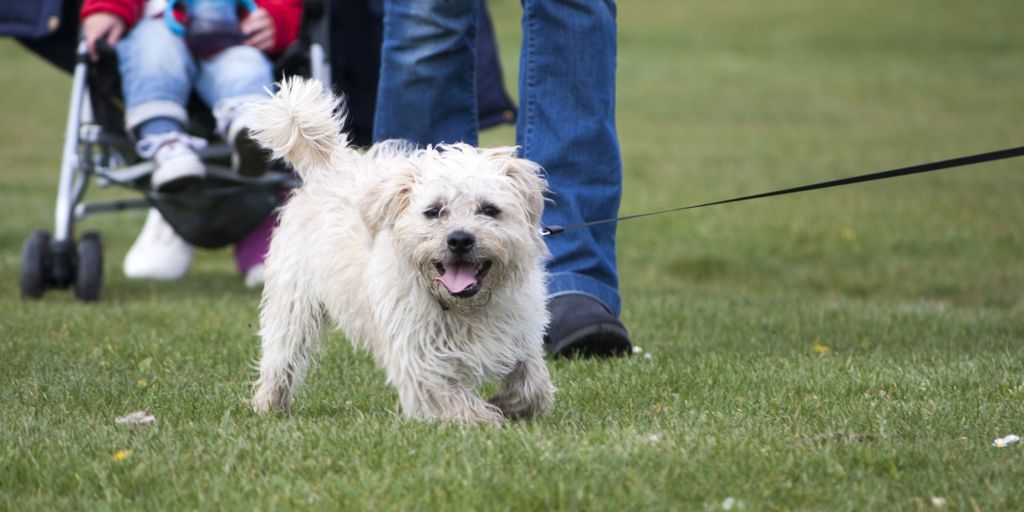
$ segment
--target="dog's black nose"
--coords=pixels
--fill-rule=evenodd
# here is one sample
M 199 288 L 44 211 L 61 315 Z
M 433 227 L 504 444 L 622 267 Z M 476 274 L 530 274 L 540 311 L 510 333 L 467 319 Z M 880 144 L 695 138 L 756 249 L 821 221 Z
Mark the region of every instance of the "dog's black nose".
M 458 230 L 449 234 L 447 241 L 448 248 L 455 254 L 463 254 L 469 252 L 473 247 L 475 243 L 475 236 L 468 232 L 462 230 Z

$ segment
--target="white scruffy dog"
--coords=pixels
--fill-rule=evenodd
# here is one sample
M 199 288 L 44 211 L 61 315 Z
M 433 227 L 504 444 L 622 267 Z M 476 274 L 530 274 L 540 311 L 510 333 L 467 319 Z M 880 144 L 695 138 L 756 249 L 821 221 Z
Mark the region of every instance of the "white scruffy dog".
M 325 319 L 336 324 L 356 346 L 370 350 L 397 390 L 405 416 L 418 419 L 500 424 L 508 418 L 528 418 L 551 407 L 553 388 L 543 356 L 542 338 L 547 319 L 543 262 L 548 253 L 539 231 L 545 186 L 537 164 L 515 156 L 515 148 L 479 149 L 461 143 L 418 150 L 397 140 L 378 144 L 365 154 L 347 146 L 338 100 L 317 81 L 297 79 L 284 82 L 274 98 L 251 107 L 254 139 L 294 166 L 304 182 L 283 207 L 266 262 L 266 277 L 260 314 L 262 354 L 252 405 L 256 411 L 287 410 L 308 366 Z M 500 390 L 486 402 L 475 393 L 475 388 L 492 379 L 502 379 Z

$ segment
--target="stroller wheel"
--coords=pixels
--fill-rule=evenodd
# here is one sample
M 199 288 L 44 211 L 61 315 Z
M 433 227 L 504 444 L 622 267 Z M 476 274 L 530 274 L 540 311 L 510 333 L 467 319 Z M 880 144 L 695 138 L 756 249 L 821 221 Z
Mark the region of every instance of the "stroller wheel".
M 33 233 L 23 244 L 20 293 L 23 299 L 37 299 L 42 297 L 46 288 L 47 274 L 50 262 L 50 233 L 44 230 L 40 230 Z
M 103 271 L 102 244 L 99 234 L 95 232 L 87 232 L 77 244 L 77 264 L 75 284 L 75 296 L 81 301 L 93 301 L 98 300 L 102 284 Z

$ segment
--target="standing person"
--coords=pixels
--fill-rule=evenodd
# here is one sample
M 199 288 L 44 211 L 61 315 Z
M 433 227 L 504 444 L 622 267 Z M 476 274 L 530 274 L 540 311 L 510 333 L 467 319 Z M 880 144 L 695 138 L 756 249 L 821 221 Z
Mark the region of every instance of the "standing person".
M 622 194 L 622 165 L 615 123 L 616 11 L 614 0 L 522 0 L 523 9 L 519 83 L 520 109 L 517 125 L 517 142 L 524 157 L 539 163 L 546 171 L 551 193 L 543 220 L 544 224 L 565 225 L 616 216 Z M 381 70 L 373 139 L 401 138 L 420 144 L 461 141 L 477 145 L 478 133 L 474 65 L 476 24 L 480 0 L 386 0 Z M 549 237 L 549 310 L 552 317 L 544 343 L 551 356 L 575 354 L 605 356 L 630 353 L 631 347 L 627 331 L 618 318 L 621 308 L 615 250 L 615 223 Z
M 302 9 L 301 0 L 260 0 L 244 2 L 249 8 L 243 10 L 237 0 L 208 0 L 191 2 L 187 19 L 182 9 L 169 11 L 166 0 L 85 0 L 81 7 L 82 32 L 94 60 L 98 55 L 96 44 L 102 40 L 116 47 L 125 103 L 126 129 L 138 139 L 137 152 L 144 158 L 151 158 L 157 166 L 150 180 L 155 191 L 179 191 L 205 176 L 205 167 L 196 153 L 206 142 L 186 134 L 188 119 L 186 104 L 193 90 L 213 109 L 219 135 L 233 147 L 232 168 L 244 175 L 258 175 L 266 169 L 265 153 L 249 139 L 246 119 L 240 113 L 245 103 L 264 99 L 274 80 L 272 63 L 267 56 L 281 53 L 298 35 Z M 156 209 L 150 210 L 145 226 L 126 256 L 123 269 L 129 278 L 177 279 L 185 276 L 191 263 L 192 248 L 173 231 Z M 272 220 L 267 221 L 239 243 L 235 260 L 248 285 L 262 284 L 262 265 Z

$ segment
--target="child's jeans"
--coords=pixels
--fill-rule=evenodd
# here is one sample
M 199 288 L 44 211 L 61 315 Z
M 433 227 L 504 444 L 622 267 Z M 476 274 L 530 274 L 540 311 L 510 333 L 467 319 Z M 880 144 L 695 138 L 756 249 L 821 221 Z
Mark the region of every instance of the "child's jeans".
M 145 121 L 158 118 L 174 119 L 183 125 L 187 124 L 187 112 L 185 107 L 193 87 L 204 102 L 216 110 L 219 104 L 266 99 L 265 89 L 273 85 L 273 67 L 268 58 L 258 49 L 243 45 L 230 47 L 207 60 L 198 60 L 191 55 L 182 38 L 172 33 L 162 17 L 142 19 L 117 46 L 123 94 L 126 107 L 126 127 L 132 131 Z

